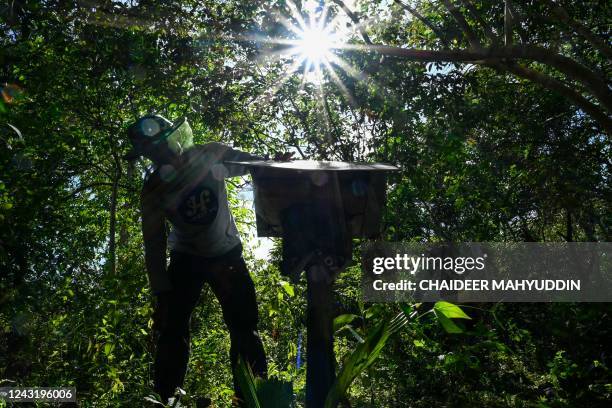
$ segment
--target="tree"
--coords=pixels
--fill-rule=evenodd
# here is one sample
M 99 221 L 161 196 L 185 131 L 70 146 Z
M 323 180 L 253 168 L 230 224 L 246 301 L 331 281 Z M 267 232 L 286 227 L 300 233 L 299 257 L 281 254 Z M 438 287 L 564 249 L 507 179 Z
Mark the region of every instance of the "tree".
M 609 17 L 607 8 L 599 3 L 573 3 L 565 6 L 561 2 L 538 1 L 516 4 L 509 0 L 504 2 L 480 2 L 477 6 L 469 0 L 444 0 L 442 9 L 437 3 L 424 1 L 417 5 L 404 0 L 396 0 L 395 4 L 413 17 L 408 23 L 393 30 L 393 35 L 367 35 L 361 28 L 364 45 L 353 44 L 348 47 L 414 61 L 467 63 L 492 68 L 499 72 L 508 72 L 520 78 L 529 80 L 566 98 L 588 115 L 609 135 L 612 131 L 612 96 L 608 79 L 612 49 L 604 39 L 606 22 Z M 412 37 L 403 33 L 414 29 L 420 24 L 434 35 Z M 356 24 L 363 25 L 358 16 L 342 2 L 337 1 Z M 361 15 L 366 19 L 375 13 L 373 4 L 364 1 L 364 11 Z M 587 24 L 580 20 L 586 17 Z M 581 17 L 572 17 L 578 13 Z
M 140 406 L 150 390 L 151 339 L 148 332 L 151 310 L 143 262 L 138 206 L 141 177 L 149 170 L 146 161 L 129 166 L 120 158 L 130 148 L 123 130 L 138 116 L 152 110 L 173 119 L 186 115 L 198 142 L 221 141 L 258 153 L 294 148 L 305 158 L 392 162 L 402 169 L 390 182 L 384 238 L 394 241 L 610 241 L 610 155 L 608 95 L 609 55 L 605 38 L 611 8 L 604 2 L 513 2 L 476 1 L 327 2 L 330 20 L 341 15 L 351 28 L 345 46 L 332 51 L 347 63 L 318 81 L 304 80 L 302 64 L 290 76 L 291 58 L 274 58 L 281 47 L 259 39 L 294 36 L 281 22 L 296 19 L 286 1 L 102 1 L 23 1 L 0 5 L 0 380 L 9 379 L 21 385 L 74 385 L 84 406 Z M 410 323 L 387 341 L 387 349 L 352 382 L 349 399 L 354 406 L 447 405 L 494 406 L 546 404 L 557 406 L 608 406 L 611 361 L 605 352 L 610 335 L 609 305 L 552 305 L 502 305 L 465 309 L 472 318 L 462 335 L 445 335 L 431 315 Z M 278 254 L 264 260 L 250 259 L 260 304 L 262 334 L 274 376 L 292 381 L 299 401 L 303 400 L 303 284 L 290 285 L 277 271 Z M 229 404 L 231 381 L 226 358 L 228 344 L 219 308 L 205 292 L 201 308 L 194 313 L 191 368 L 185 390 Z M 338 335 L 337 356 L 350 355 L 376 324 L 397 314 L 396 307 L 364 304 L 359 292 L 360 272 L 357 264 L 339 276 L 336 291 L 338 312 L 360 316 Z M 229 187 L 238 227 L 251 236 L 252 213 L 234 197 L 239 185 Z

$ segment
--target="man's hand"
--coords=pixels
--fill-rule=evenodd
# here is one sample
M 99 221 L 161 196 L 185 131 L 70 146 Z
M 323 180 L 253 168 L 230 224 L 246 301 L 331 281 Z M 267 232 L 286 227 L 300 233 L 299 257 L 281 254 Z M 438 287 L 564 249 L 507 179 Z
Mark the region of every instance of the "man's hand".
M 170 292 L 163 292 L 156 295 L 153 317 L 153 331 L 160 331 L 166 328 L 168 323 L 169 308 L 169 304 Z
M 276 153 L 275 154 L 273 160 L 278 161 L 285 162 L 292 161 L 293 159 L 294 152 L 286 152 L 280 153 L 282 152 L 278 152 Z

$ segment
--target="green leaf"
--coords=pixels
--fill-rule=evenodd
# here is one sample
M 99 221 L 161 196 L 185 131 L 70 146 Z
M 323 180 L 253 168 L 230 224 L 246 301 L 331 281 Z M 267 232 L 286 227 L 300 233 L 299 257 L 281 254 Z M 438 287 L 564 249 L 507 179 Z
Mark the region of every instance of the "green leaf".
M 414 341 L 413 339 L 413 345 L 414 343 L 415 347 L 421 348 L 425 347 L 425 342 L 422 340 L 415 339 Z
M 354 351 L 345 359 L 342 367 L 336 378 L 334 384 L 326 397 L 325 408 L 329 408 L 336 407 L 338 403 L 346 394 L 351 384 L 357 376 L 373 363 L 377 359 L 389 337 L 407 323 L 408 319 L 402 313 L 391 320 L 386 318 L 369 332 L 364 342 L 358 344 Z
M 256 392 L 255 379 L 251 369 L 244 361 L 241 356 L 239 356 L 235 372 L 236 379 L 241 389 L 246 407 L 251 408 L 260 408 L 261 406 Z
M 440 314 L 448 318 L 452 318 L 471 319 L 460 307 L 451 303 L 443 301 L 435 302 L 434 309 L 436 315 Z
M 359 343 L 363 343 L 366 341 L 349 325 L 346 326 L 347 329 Z
M 113 345 L 110 343 L 106 343 L 104 347 L 104 354 L 108 356 L 112 352 L 113 348 Z
M 164 404 L 156 399 L 155 398 L 153 395 L 149 395 L 151 396 L 144 397 L 144 400 L 154 404 L 164 406 Z
M 273 378 L 267 379 L 257 377 L 254 382 L 259 403 L 262 407 L 269 408 L 284 408 L 291 407 L 294 399 L 293 395 L 294 395 L 292 383 L 288 381 L 285 381 Z
M 336 332 L 341 329 L 345 326 L 349 324 L 356 319 L 360 318 L 359 316 L 352 314 L 343 314 L 334 318 L 333 325 L 333 331 Z
M 407 316 L 409 319 L 413 309 L 412 307 L 409 303 L 405 303 L 403 302 L 399 304 L 399 305 L 401 309 L 406 316 L 406 318 Z
M 360 343 L 364 343 L 365 341 L 354 329 L 353 327 L 347 324 L 343 326 L 336 331 L 335 330 L 336 335 L 339 335 L 342 331 L 346 330 L 347 331 Z
M 295 295 L 294 288 L 289 282 L 284 281 L 280 281 L 279 283 L 286 293 L 291 297 L 292 297 Z
M 447 317 L 440 313 L 436 312 L 435 313 L 437 318 L 440 323 L 445 330 L 446 332 L 454 334 L 463 333 L 463 329 L 460 327 Z

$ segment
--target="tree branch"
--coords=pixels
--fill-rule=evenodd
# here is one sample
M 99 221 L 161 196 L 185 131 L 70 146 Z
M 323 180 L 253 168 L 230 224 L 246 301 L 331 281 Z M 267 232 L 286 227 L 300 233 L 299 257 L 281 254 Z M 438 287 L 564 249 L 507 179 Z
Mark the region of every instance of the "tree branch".
M 549 49 L 531 45 L 512 45 L 512 32 L 516 14 L 510 0 L 504 0 L 506 47 L 491 46 L 485 50 L 476 34 L 452 0 L 441 0 L 460 27 L 470 44 L 471 50 L 438 50 L 434 51 L 404 48 L 373 44 L 367 34 L 360 29 L 366 45 L 348 45 L 344 48 L 372 51 L 385 55 L 397 56 L 415 61 L 432 62 L 438 61 L 455 62 L 469 62 L 505 70 L 523 78 L 529 79 L 547 88 L 561 93 L 596 120 L 608 134 L 612 134 L 612 121 L 609 114 L 612 110 L 612 95 L 605 81 L 595 72 L 578 62 Z M 577 91 L 567 86 L 562 82 L 546 74 L 517 64 L 515 60 L 521 59 L 542 63 L 563 73 L 571 80 L 578 82 L 585 86 L 601 105 L 601 107 L 591 102 Z M 399 0 L 394 1 L 428 26 L 444 42 L 443 33 L 439 30 L 412 7 Z M 484 21 L 468 0 L 461 0 L 470 13 L 483 27 L 488 37 L 495 43 L 491 28 Z M 342 0 L 334 0 L 347 14 L 354 24 L 359 25 L 358 17 L 350 10 Z
M 86 190 L 91 189 L 95 187 L 113 187 L 115 183 L 111 182 L 96 182 L 85 185 L 81 185 L 69 193 L 64 199 L 69 199 L 73 198 L 82 192 Z M 118 184 L 118 186 L 127 190 L 133 193 L 137 191 L 129 185 L 122 184 Z
M 110 264 L 110 275 L 112 276 L 116 275 L 117 268 L 116 267 L 116 236 L 117 214 L 117 204 L 118 196 L 119 180 L 121 173 L 118 173 L 117 177 L 113 180 L 111 190 L 111 198 L 109 214 L 109 233 L 108 260 Z
M 482 48 L 482 45 L 475 32 L 471 28 L 463 15 L 460 11 L 451 0 L 442 0 L 442 2 L 446 8 L 451 14 L 463 32 L 466 36 L 471 47 L 478 50 Z
M 492 66 L 501 68 L 518 76 L 539 84 L 548 89 L 550 89 L 559 93 L 567 98 L 598 122 L 605 132 L 612 135 L 612 119 L 596 105 L 592 103 L 575 90 L 567 86 L 558 80 L 534 70 L 524 67 L 511 62 L 510 63 L 498 64 L 497 66 L 493 65 Z
M 612 60 L 612 48 L 602 39 L 593 33 L 585 26 L 581 23 L 571 18 L 565 9 L 562 6 L 558 5 L 552 8 L 551 12 L 554 18 L 570 27 L 577 33 L 585 38 L 594 47 L 610 60 Z
M 517 22 L 524 21 L 525 19 L 513 4 L 512 0 L 505 0 L 505 4 L 508 8 L 513 18 L 514 25 L 513 26 L 514 29 L 518 34 L 520 38 L 523 43 L 528 43 L 528 37 L 525 31 L 520 24 L 516 24 Z
M 516 45 L 509 47 L 494 47 L 476 50 L 439 50 L 435 51 L 403 48 L 374 44 L 370 46 L 347 46 L 347 48 L 364 49 L 383 54 L 396 56 L 416 61 L 431 62 L 439 61 L 458 62 L 469 62 L 477 64 L 487 64 L 499 62 L 503 60 L 510 60 L 523 59 L 538 62 L 555 68 L 562 72 L 571 79 L 579 82 L 586 86 L 608 112 L 612 112 L 612 94 L 604 81 L 600 79 L 598 75 L 585 66 L 567 57 L 558 54 L 548 49 L 536 46 Z
M 511 46 L 513 42 L 513 33 L 514 17 L 511 11 L 509 4 L 509 0 L 504 0 L 504 39 L 506 46 Z
M 358 29 L 362 38 L 366 44 L 370 45 L 372 44 L 371 40 L 365 30 L 360 23 L 357 15 L 348 8 L 345 3 L 341 0 L 333 0 L 333 2 L 340 6 L 350 19 L 355 25 Z
M 395 46 L 391 46 L 376 44 L 368 46 L 357 44 L 347 44 L 342 47 L 351 50 L 369 51 L 387 55 L 400 57 L 415 61 L 428 62 L 446 61 L 453 62 L 474 62 L 485 59 L 487 55 L 481 51 L 461 50 L 425 50 L 410 48 L 403 48 Z
M 485 22 L 481 15 L 471 2 L 472 1 L 466 0 L 461 0 L 462 3 L 466 8 L 470 14 L 482 27 L 485 33 L 485 36 L 491 41 L 492 45 L 497 45 L 498 41 L 497 37 L 491 28 L 490 25 Z
M 448 47 L 449 43 L 444 34 L 440 29 L 433 24 L 430 20 L 426 18 L 421 14 L 414 8 L 407 4 L 405 4 L 400 0 L 395 0 L 396 4 L 397 4 L 405 10 L 407 11 L 433 31 L 436 36 L 437 36 L 444 46 Z
M 586 86 L 608 111 L 612 113 L 612 95 L 606 83 L 594 72 L 587 67 L 572 59 L 559 54 L 551 50 L 539 46 L 517 45 L 518 46 L 505 47 L 510 58 L 520 59 L 523 58 L 539 62 L 553 67 L 562 72 L 570 78 L 579 82 Z

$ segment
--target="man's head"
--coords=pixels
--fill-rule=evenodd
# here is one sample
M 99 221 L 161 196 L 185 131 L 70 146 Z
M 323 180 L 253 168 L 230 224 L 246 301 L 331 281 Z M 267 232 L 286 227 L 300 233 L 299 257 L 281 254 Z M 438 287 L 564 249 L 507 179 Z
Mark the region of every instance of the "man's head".
M 142 155 L 152 160 L 157 163 L 166 163 L 171 161 L 182 154 L 182 152 L 193 145 L 193 136 L 191 128 L 186 119 L 180 120 L 173 123 L 159 115 L 147 115 L 142 117 L 128 127 L 127 134 L 134 148 L 126 155 L 126 159 L 133 160 Z

